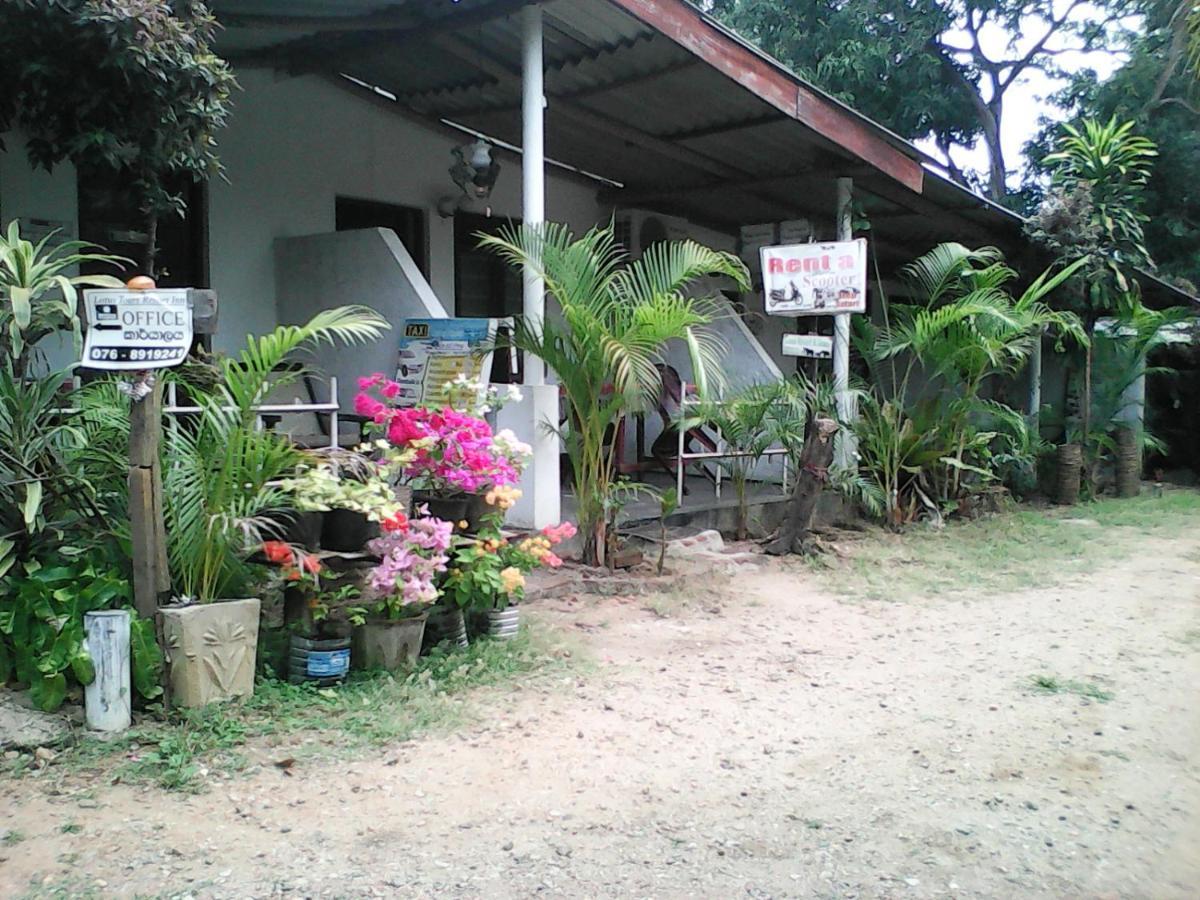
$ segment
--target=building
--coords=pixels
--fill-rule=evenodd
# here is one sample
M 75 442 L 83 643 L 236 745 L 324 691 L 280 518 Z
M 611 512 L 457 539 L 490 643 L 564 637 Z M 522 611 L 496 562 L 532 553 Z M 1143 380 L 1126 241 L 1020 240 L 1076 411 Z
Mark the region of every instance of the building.
M 302 317 L 314 307 L 363 301 L 395 319 L 417 315 L 500 315 L 541 310 L 541 293 L 474 248 L 473 234 L 508 220 L 562 220 L 580 231 L 615 216 L 631 243 L 685 235 L 730 251 L 784 236 L 835 238 L 839 183 L 871 223 L 870 241 L 885 273 L 945 240 L 1001 246 L 1015 262 L 1029 258 L 1019 218 L 944 178 L 921 151 L 806 83 L 684 0 L 317 0 L 213 0 L 224 29 L 218 49 L 233 64 L 242 88 L 219 150 L 227 178 L 194 190 L 189 219 L 163 228 L 164 282 L 213 287 L 222 299 L 217 349 L 235 350 L 249 334 Z M 81 178 L 67 165 L 50 174 L 29 170 L 18 138 L 0 158 L 0 220 L 19 218 L 79 235 L 133 256 L 139 239 L 116 185 Z M 795 330 L 794 320 L 765 317 L 761 294 L 748 294 L 727 329 L 744 380 L 774 377 L 794 363 L 781 354 L 782 334 Z M 494 141 L 501 172 L 489 199 L 455 208 L 458 189 L 448 174 L 452 150 L 478 136 Z M 557 448 L 543 436 L 521 515 L 538 525 L 558 518 Z M 525 404 L 514 422 L 530 437 L 557 406 L 556 392 L 531 365 Z M 394 368 L 394 346 L 326 361 L 339 373 Z M 1175 303 L 1167 287 L 1149 279 L 1149 287 Z

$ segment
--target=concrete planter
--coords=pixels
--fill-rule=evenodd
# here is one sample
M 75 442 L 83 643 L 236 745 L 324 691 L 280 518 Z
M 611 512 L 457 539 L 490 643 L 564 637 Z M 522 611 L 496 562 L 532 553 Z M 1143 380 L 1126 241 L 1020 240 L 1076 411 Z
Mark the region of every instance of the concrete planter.
M 184 606 L 166 607 L 159 609 L 165 650 L 164 654 L 173 706 L 196 707 L 253 694 L 261 601 L 255 598 Z
M 353 637 L 352 661 L 356 668 L 369 669 L 384 669 L 390 671 L 407 671 L 414 667 L 419 656 L 427 618 L 427 612 L 417 616 L 394 620 L 381 619 L 371 620 L 355 629 Z

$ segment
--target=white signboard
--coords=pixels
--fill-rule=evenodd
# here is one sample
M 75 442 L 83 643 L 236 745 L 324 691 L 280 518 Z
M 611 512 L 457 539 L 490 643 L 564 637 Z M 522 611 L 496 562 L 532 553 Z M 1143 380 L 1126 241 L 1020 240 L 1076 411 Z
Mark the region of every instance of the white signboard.
M 784 334 L 782 340 L 782 354 L 788 356 L 813 359 L 827 359 L 832 358 L 833 342 L 832 336 L 800 334 Z
M 97 289 L 84 291 L 85 318 L 87 327 L 82 363 L 84 367 L 96 369 L 135 370 L 170 367 L 182 363 L 192 343 L 193 329 L 187 289 L 173 289 L 140 291 L 123 289 Z
M 761 248 L 761 260 L 766 312 L 770 315 L 791 316 L 861 313 L 866 311 L 866 242 L 864 238 L 845 242 L 796 244 Z

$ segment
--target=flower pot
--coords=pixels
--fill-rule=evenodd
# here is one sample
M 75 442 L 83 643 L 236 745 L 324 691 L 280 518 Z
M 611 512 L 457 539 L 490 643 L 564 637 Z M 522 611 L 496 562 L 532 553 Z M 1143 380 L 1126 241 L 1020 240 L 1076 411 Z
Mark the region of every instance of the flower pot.
M 453 522 L 456 530 L 460 530 L 459 523 L 468 520 L 472 495 L 462 494 L 442 494 L 426 491 L 414 491 L 412 501 L 414 509 L 418 509 L 422 506 L 427 506 L 429 515 L 443 521 Z
M 304 512 L 295 514 L 288 524 L 284 534 L 284 539 L 289 543 L 298 545 L 310 552 L 320 550 L 325 514 L 321 512 Z
M 304 637 L 293 634 L 289 641 L 288 680 L 292 683 L 314 682 L 322 686 L 326 686 L 342 682 L 348 673 L 351 659 L 351 637 L 316 639 Z
M 502 610 L 488 610 L 486 614 L 487 618 L 487 634 L 491 637 L 498 640 L 512 640 L 518 636 L 520 623 L 520 608 L 515 605 L 510 605 Z
M 390 671 L 406 671 L 413 668 L 419 655 L 428 613 L 423 613 L 417 616 L 397 620 L 381 619 L 370 620 L 354 630 L 352 658 L 356 667 L 366 669 L 384 669 Z
M 379 535 L 379 526 L 369 520 L 365 514 L 343 509 L 334 509 L 324 515 L 324 521 L 321 534 L 321 548 L 332 551 L 348 553 L 361 552 L 365 547 L 368 541 Z
M 164 607 L 159 610 L 163 633 L 164 655 L 172 705 L 184 707 L 196 707 L 253 694 L 261 601 L 255 598 L 192 605 Z
M 434 646 L 443 641 L 449 641 L 461 648 L 467 648 L 469 644 L 465 619 L 462 610 L 455 606 L 437 607 L 430 611 L 429 620 L 430 638 L 427 642 L 427 646 Z

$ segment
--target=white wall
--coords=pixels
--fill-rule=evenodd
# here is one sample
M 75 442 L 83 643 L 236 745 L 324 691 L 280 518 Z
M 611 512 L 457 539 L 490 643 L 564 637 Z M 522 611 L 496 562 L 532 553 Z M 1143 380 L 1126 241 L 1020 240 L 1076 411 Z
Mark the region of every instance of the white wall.
M 222 303 L 218 348 L 240 346 L 247 331 L 261 332 L 275 325 L 275 283 L 273 243 L 276 238 L 332 232 L 335 226 L 335 197 L 344 195 L 426 208 L 430 254 L 430 284 L 449 312 L 453 310 L 453 219 L 441 219 L 435 210 L 438 199 L 458 191 L 448 175 L 451 147 L 460 141 L 408 121 L 367 98 L 314 77 L 283 79 L 261 69 L 238 72 L 243 91 L 237 94 L 231 123 L 221 136 L 219 150 L 228 182 L 213 182 L 210 192 L 210 264 L 213 285 Z M 582 231 L 608 215 L 596 204 L 597 185 L 551 175 L 547 187 L 547 216 Z M 520 216 L 520 159 L 501 156 L 502 170 L 490 204 L 495 217 Z

